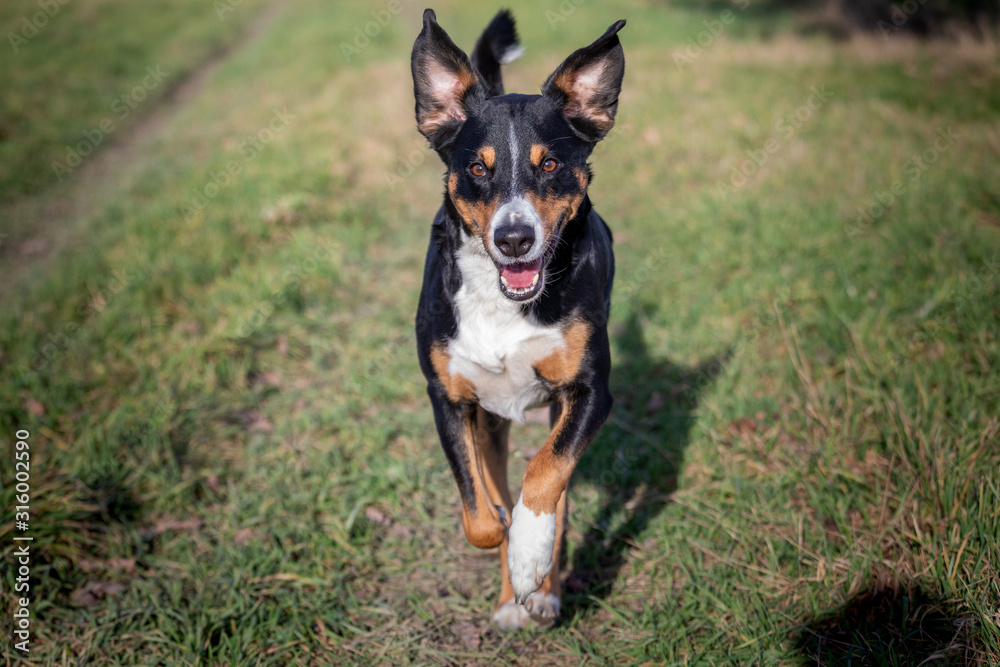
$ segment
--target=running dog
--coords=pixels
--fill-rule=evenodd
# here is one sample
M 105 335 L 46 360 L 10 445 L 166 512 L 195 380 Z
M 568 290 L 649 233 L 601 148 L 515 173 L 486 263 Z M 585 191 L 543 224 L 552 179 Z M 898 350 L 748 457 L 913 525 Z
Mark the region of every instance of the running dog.
M 614 268 L 611 231 L 591 205 L 587 189 L 592 177 L 587 158 L 614 124 L 624 72 L 624 54 L 617 34 L 626 23 L 619 19 L 594 43 L 571 54 L 546 80 L 539 95 L 504 94 L 500 68 L 521 53 L 512 16 L 502 10 L 487 27 L 469 58 L 451 39 L 428 8 L 411 56 L 417 126 L 447 167 L 444 201 L 433 222 L 416 322 L 418 351 L 441 443 L 457 483 L 463 506 L 462 522 L 467 540 L 480 549 L 500 547 L 501 591 L 491 619 L 502 628 L 552 625 L 560 610 L 559 558 L 566 513 L 566 491 L 573 469 L 611 411 L 609 343 L 607 325 Z M 551 434 L 527 467 L 516 504 L 506 481 L 509 423 L 524 421 L 524 410 L 550 405 Z

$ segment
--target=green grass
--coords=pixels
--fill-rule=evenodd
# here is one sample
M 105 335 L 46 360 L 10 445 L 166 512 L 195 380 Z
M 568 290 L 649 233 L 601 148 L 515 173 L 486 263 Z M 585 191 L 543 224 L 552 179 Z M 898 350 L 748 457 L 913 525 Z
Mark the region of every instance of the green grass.
M 76 169 L 138 119 L 145 116 L 184 79 L 186 74 L 234 41 L 265 0 L 242 0 L 231 12 L 197 0 L 176 0 L 158 5 L 155 12 L 140 4 L 111 0 L 80 3 L 64 1 L 13 0 L 0 6 L 0 23 L 4 28 L 4 56 L 0 63 L 0 78 L 4 83 L 4 94 L 0 102 L 0 202 L 6 204 L 18 196 L 35 193 L 70 178 Z
M 407 4 L 348 63 L 341 50 L 385 3 L 336 8 L 319 0 L 296 0 L 257 37 L 236 49 L 146 143 L 134 169 L 110 173 L 83 218 L 68 212 L 27 235 L 74 240 L 56 254 L 4 257 L 27 267 L 5 290 L 0 340 L 0 441 L 12 461 L 16 429 L 31 431 L 32 664 L 835 664 L 839 665 L 996 664 L 1000 659 L 1000 418 L 1000 202 L 996 194 L 1000 59 L 993 47 L 863 40 L 838 45 L 771 30 L 749 14 L 682 68 L 671 59 L 718 11 L 643 3 L 585 3 L 555 21 L 558 3 L 512 3 L 528 52 L 506 70 L 509 91 L 533 92 L 560 60 L 622 15 L 628 67 L 617 128 L 595 154 L 592 199 L 615 231 L 618 267 L 611 324 L 616 410 L 579 466 L 571 491 L 563 620 L 550 632 L 499 634 L 487 621 L 500 584 L 495 554 L 475 551 L 461 537 L 458 496 L 436 437 L 415 355 L 412 326 L 430 221 L 441 200 L 440 166 L 414 129 L 408 56 L 422 7 Z M 90 128 L 111 94 L 187 37 L 216 45 L 211 4 L 173 3 L 178 30 L 162 30 L 151 14 L 105 2 L 94 20 L 110 46 L 99 55 L 78 52 L 89 23 L 56 20 L 24 48 L 47 47 L 4 97 L 41 99 L 47 119 L 4 139 L 5 190 L 15 203 L 38 192 L 50 151 L 66 140 L 45 127 Z M 492 12 L 444 1 L 438 19 L 467 48 Z M 33 78 L 62 62 L 80 68 L 78 110 Z M 533 424 L 513 431 L 512 479 L 518 480 L 545 429 Z M 13 563 L 12 469 L 4 464 L 0 548 Z M 922 170 L 913 161 L 948 127 L 959 138 Z M 858 215 L 899 180 L 893 205 L 859 226 Z M 120 23 L 133 11 L 147 35 L 138 57 Z M 195 67 L 212 49 L 180 49 L 183 70 Z M 816 86 L 830 94 L 791 125 Z M 778 145 L 756 169 L 743 164 L 774 138 Z M 243 1 L 244 26 L 262 10 Z

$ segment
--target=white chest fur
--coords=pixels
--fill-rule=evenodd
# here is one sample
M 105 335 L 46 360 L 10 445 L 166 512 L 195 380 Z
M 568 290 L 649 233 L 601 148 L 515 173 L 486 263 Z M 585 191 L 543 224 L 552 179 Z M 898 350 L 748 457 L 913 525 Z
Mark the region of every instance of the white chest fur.
M 461 375 L 472 383 L 481 406 L 492 413 L 519 422 L 524 420 L 524 410 L 549 402 L 549 391 L 536 375 L 533 365 L 566 345 L 559 327 L 541 325 L 529 314 L 522 312 L 521 305 L 503 296 L 499 290 L 497 269 L 477 238 L 469 238 L 456 257 L 462 274 L 462 285 L 455 297 L 458 311 L 458 334 L 449 344 L 449 373 Z

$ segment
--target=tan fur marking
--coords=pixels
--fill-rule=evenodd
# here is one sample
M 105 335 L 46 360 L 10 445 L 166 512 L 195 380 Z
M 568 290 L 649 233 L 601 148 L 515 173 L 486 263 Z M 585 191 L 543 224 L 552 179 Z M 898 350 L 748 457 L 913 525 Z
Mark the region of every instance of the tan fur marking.
M 589 120 L 591 120 L 598 129 L 604 132 L 610 131 L 610 130 L 614 125 L 614 119 L 609 114 L 588 109 L 585 115 Z
M 553 453 L 553 445 L 564 427 L 568 415 L 572 410 L 572 404 L 567 403 L 562 406 L 562 411 L 559 418 L 542 449 L 532 458 L 524 475 L 522 489 L 522 504 L 535 514 L 556 512 L 558 499 L 565 489 L 575 466 L 575 461 L 569 456 L 558 457 Z
M 478 156 L 483 163 L 485 167 L 492 170 L 495 164 L 496 153 L 494 147 L 490 146 L 485 146 L 478 151 Z
M 472 421 L 476 417 L 472 417 L 466 424 L 463 435 L 477 509 L 473 510 L 463 503 L 463 528 L 468 542 L 477 548 L 486 549 L 498 547 L 506 539 L 507 531 L 506 526 L 500 522 L 499 517 L 484 481 L 482 448 L 487 445 L 482 439 L 483 435 L 480 430 Z
M 540 144 L 532 144 L 530 151 L 530 160 L 534 166 L 538 167 L 542 161 L 547 152 L 547 148 Z
M 556 351 L 539 361 L 534 366 L 535 370 L 546 380 L 553 384 L 558 385 L 569 383 L 577 376 L 591 332 L 591 326 L 586 321 L 576 321 L 566 329 L 562 336 L 566 347 Z
M 510 494 L 507 479 L 507 462 L 509 421 L 500 428 L 490 428 L 486 420 L 485 410 L 478 408 L 478 435 L 483 458 L 484 478 L 487 489 L 494 504 L 504 506 L 509 520 L 513 507 L 513 500 Z M 556 504 L 556 531 L 553 552 L 552 569 L 546 577 L 538 591 L 544 594 L 550 594 L 561 599 L 561 584 L 559 562 L 566 522 L 567 494 L 564 488 Z M 501 589 L 494 611 L 498 610 L 514 597 L 507 564 L 508 537 L 506 533 L 500 547 L 501 579 Z
M 482 458 L 485 486 L 492 503 L 505 508 L 508 523 L 512 514 L 514 503 L 509 490 L 507 471 L 509 422 L 505 421 L 498 426 L 495 422 L 491 425 L 485 409 L 478 407 L 477 412 L 477 438 Z M 511 584 L 507 564 L 508 537 L 506 533 L 500 546 L 501 589 L 494 612 L 514 597 L 513 588 Z
M 458 212 L 469 231 L 477 236 L 482 237 L 484 229 L 492 218 L 492 211 L 488 212 L 488 216 L 483 218 L 487 211 L 483 210 L 485 206 L 482 202 L 472 203 L 466 201 L 457 196 L 458 173 L 451 172 L 448 177 L 448 193 Z M 491 202 L 493 211 L 496 207 L 495 202 Z
M 614 118 L 602 109 L 598 109 L 590 105 L 591 99 L 596 91 L 590 87 L 582 84 L 580 80 L 590 72 L 569 70 L 560 74 L 553 79 L 553 84 L 561 90 L 567 97 L 567 115 L 582 117 L 591 121 L 602 131 L 609 131 L 614 126 Z
M 472 233 L 481 238 L 488 238 L 490 222 L 498 207 L 498 197 L 486 202 L 478 201 L 470 202 L 455 195 L 455 185 L 457 185 L 457 175 L 453 173 L 449 178 L 449 191 L 452 201 L 467 227 Z
M 488 491 L 495 504 L 505 507 L 509 517 L 514 505 L 509 489 L 507 473 L 508 441 L 510 422 L 505 420 L 498 426 L 491 426 L 486 410 L 477 406 L 477 438 L 482 454 L 485 484 Z
M 459 84 L 455 87 L 458 89 L 457 96 L 460 100 L 467 89 L 472 87 L 477 81 L 477 76 L 474 71 L 463 67 L 459 73 Z
M 541 218 L 547 236 L 556 233 L 561 222 L 573 219 L 583 201 L 584 196 L 583 192 L 567 195 L 562 197 L 554 196 L 541 197 L 530 191 L 525 196 Z
M 569 101 L 574 101 L 574 92 L 573 87 L 574 79 L 572 70 L 568 70 L 561 73 L 553 79 L 553 84 L 563 92 L 567 97 Z
M 463 67 L 453 77 L 440 63 L 433 62 L 426 64 L 423 74 L 424 84 L 429 90 L 436 107 L 418 116 L 418 130 L 426 136 L 431 136 L 447 123 L 454 121 L 466 121 L 466 115 L 461 103 L 468 89 L 478 81 L 474 71 Z M 454 78 L 453 85 L 448 85 L 447 80 Z M 443 81 L 447 85 L 441 86 L 439 81 Z
M 483 519 L 480 514 L 472 513 L 463 506 L 463 528 L 468 542 L 473 546 L 480 549 L 489 549 L 499 547 L 506 535 L 506 528 L 494 518 L 488 519 Z
M 451 374 L 449 370 L 450 356 L 446 350 L 439 344 L 432 347 L 430 355 L 432 365 L 439 379 L 444 387 L 449 400 L 455 403 L 474 401 L 476 397 L 475 388 L 471 381 L 460 374 Z
M 418 129 L 424 136 L 428 136 L 432 135 L 448 122 L 453 119 L 451 115 L 445 109 L 425 114 L 420 120 L 418 124 Z

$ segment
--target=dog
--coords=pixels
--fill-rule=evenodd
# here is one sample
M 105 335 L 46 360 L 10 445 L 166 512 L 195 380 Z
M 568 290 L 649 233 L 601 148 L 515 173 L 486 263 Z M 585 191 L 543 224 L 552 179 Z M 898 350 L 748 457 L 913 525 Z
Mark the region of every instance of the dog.
M 505 9 L 496 15 L 478 41 L 471 58 L 456 45 L 427 8 L 411 57 L 417 127 L 446 165 L 444 203 L 433 220 L 416 320 L 418 354 L 440 440 L 461 494 L 463 527 L 468 543 L 483 549 L 500 547 L 501 591 L 491 619 L 503 629 L 553 625 L 561 609 L 559 561 L 566 511 L 568 482 L 575 466 L 609 414 L 613 401 L 609 388 L 611 362 L 607 326 L 614 269 L 611 230 L 593 209 L 586 190 L 592 178 L 587 157 L 613 126 L 624 73 L 624 53 L 617 34 L 626 23 L 619 19 L 597 41 L 572 53 L 546 80 L 539 95 L 504 94 L 500 67 L 521 53 L 512 16 Z M 511 422 L 524 422 L 524 410 L 549 405 L 551 434 L 528 465 L 516 504 L 507 484 L 508 433 Z

